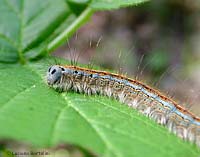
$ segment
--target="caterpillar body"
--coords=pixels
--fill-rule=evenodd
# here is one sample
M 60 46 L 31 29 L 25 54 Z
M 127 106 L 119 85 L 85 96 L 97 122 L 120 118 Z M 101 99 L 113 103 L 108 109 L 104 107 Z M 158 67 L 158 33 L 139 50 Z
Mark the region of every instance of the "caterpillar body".
M 104 96 L 112 97 L 129 106 L 135 109 L 157 122 L 158 124 L 166 126 L 169 130 L 178 136 L 185 140 L 191 141 L 200 147 L 200 118 L 196 116 L 169 98 L 165 96 L 156 90 L 136 80 L 128 78 L 124 76 L 103 71 L 93 70 L 79 67 L 75 66 L 68 66 L 54 65 L 49 68 L 47 74 L 47 81 L 48 85 L 60 91 L 64 91 L 73 90 L 76 92 L 83 93 L 90 95 L 95 94 L 106 95 Z

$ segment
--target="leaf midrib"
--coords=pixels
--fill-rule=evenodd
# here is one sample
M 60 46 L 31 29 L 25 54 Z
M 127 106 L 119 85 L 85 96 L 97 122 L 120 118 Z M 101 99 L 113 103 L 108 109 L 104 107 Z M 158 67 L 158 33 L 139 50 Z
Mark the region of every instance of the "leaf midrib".
M 157 146 L 152 143 L 150 143 L 145 140 L 143 139 L 145 138 L 141 138 L 137 136 L 134 136 L 130 134 L 127 132 L 122 131 L 117 129 L 117 130 L 112 128 L 112 127 L 107 126 L 102 123 L 99 123 L 92 120 L 93 123 L 97 123 L 97 124 L 102 126 L 108 128 L 114 132 L 116 132 L 120 134 L 124 135 L 133 139 L 135 139 L 145 144 L 147 144 L 153 147 L 157 150 L 159 151 L 157 152 L 162 152 L 162 154 L 166 154 L 166 152 L 163 152 L 165 151 L 159 149 Z M 152 126 L 154 125 L 148 125 L 150 124 L 146 123 L 146 121 L 144 122 L 143 120 L 136 117 L 131 114 L 130 114 L 123 112 L 117 108 L 112 106 L 108 105 L 105 103 L 98 101 L 98 99 L 92 99 L 92 101 L 95 101 L 101 104 L 106 107 L 110 108 L 117 111 L 118 112 L 128 116 L 131 118 L 137 119 L 137 120 L 142 122 L 145 123 L 145 124 L 157 129 L 159 128 Z M 163 130 L 162 129 L 158 130 L 163 132 Z M 131 107 L 130 109 L 132 109 Z
M 98 126 L 93 125 L 90 119 L 83 113 L 74 105 L 73 104 L 65 95 L 65 93 L 61 94 L 61 95 L 63 99 L 66 103 L 70 107 L 80 115 L 89 125 L 94 131 L 102 141 L 105 145 L 107 149 L 108 150 L 109 150 L 114 154 L 115 154 L 116 157 L 124 157 L 120 154 L 122 153 L 116 150 L 118 149 L 114 148 L 114 147 L 107 139 L 104 134 L 100 133 L 102 132 L 97 130 L 99 130 Z

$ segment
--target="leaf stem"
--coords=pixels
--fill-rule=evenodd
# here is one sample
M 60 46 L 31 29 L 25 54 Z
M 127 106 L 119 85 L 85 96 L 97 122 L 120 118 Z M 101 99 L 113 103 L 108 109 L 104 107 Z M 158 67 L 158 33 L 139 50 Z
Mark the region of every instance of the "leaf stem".
M 92 9 L 88 7 L 72 24 L 68 27 L 59 35 L 53 40 L 48 44 L 47 48 L 47 52 L 49 52 L 49 53 L 56 49 L 59 46 L 64 43 L 67 39 L 68 38 L 85 22 L 86 22 L 89 17 L 93 14 L 93 10 Z
M 19 60 L 21 64 L 25 64 L 26 62 L 25 58 L 24 57 L 24 53 L 23 55 L 22 51 L 18 51 Z

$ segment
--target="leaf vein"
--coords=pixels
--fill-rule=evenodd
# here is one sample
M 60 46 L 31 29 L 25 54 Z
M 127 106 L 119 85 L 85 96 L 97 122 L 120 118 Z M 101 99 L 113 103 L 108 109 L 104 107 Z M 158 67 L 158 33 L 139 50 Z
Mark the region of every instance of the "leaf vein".
M 165 132 L 163 130 L 157 127 L 155 127 L 151 124 L 150 124 L 143 120 L 134 116 L 131 114 L 129 114 L 118 109 L 118 108 L 110 106 L 104 103 L 94 99 L 94 101 L 95 101 L 105 106 L 113 109 L 123 114 L 125 114 L 131 117 L 132 118 L 138 119 L 139 120 L 152 127 L 160 131 Z M 139 112 L 138 114 L 140 114 Z M 143 116 L 144 116 L 144 115 L 143 114 Z
M 43 12 L 50 6 L 50 2 L 48 3 L 43 7 L 33 16 L 24 24 L 24 27 L 26 27 L 32 23 L 35 19 L 42 15 Z
M 117 133 L 131 138 L 135 140 L 135 139 L 145 144 L 149 145 L 153 147 L 159 152 L 159 151 L 165 154 L 164 151 L 160 150 L 156 145 L 154 145 L 151 143 L 144 140 L 143 139 L 145 138 L 140 138 L 137 136 L 133 136 L 133 135 L 126 132 L 122 131 L 118 129 L 114 129 L 111 127 L 110 127 L 107 125 L 94 121 L 93 122 L 95 123 L 102 126 L 103 127 L 110 129 L 109 130 Z
M 12 6 L 8 0 L 4 0 L 4 1 L 11 11 L 15 13 L 16 14 L 19 19 L 20 17 L 19 12 Z
M 13 101 L 15 98 L 28 91 L 33 88 L 35 88 L 35 84 L 34 84 L 30 86 L 21 91 L 17 92 L 17 94 L 16 94 L 9 99 L 7 100 L 9 101 L 7 101 L 3 104 L 0 106 L 1 111 L 4 107 L 5 109 L 5 106 L 9 104 L 9 102 Z
M 0 38 L 6 41 L 10 44 L 12 45 L 10 46 L 13 46 L 17 51 L 18 48 L 13 40 L 8 37 L 5 35 L 0 33 Z
M 116 150 L 106 137 L 104 134 L 102 134 L 98 126 L 95 125 L 90 122 L 93 120 L 91 120 L 82 112 L 70 102 L 68 98 L 63 94 L 62 95 L 65 101 L 68 101 L 69 106 L 72 108 L 85 120 L 91 127 L 101 139 L 104 142 L 108 149 L 112 150 L 110 151 L 112 152 L 116 155 L 115 156 L 121 157 L 122 156 L 120 152 Z

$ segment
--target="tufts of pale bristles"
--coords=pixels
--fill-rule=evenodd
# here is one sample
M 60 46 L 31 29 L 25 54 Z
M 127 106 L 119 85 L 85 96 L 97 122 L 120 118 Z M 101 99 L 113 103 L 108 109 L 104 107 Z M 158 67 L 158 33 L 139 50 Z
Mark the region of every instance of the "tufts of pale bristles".
M 181 107 L 174 102 L 149 87 L 144 85 L 138 81 L 129 79 L 120 75 L 113 74 L 105 72 L 86 69 L 78 67 L 70 66 L 67 67 L 55 65 L 55 66 L 50 67 L 47 73 L 47 80 L 48 84 L 57 90 L 61 92 L 72 90 L 79 93 L 83 93 L 89 95 L 102 95 L 114 98 L 134 109 L 138 110 L 139 112 L 153 120 L 159 124 L 168 127 L 169 131 L 175 134 L 182 139 L 190 141 L 194 143 L 200 147 L 200 120 L 189 112 L 185 111 L 185 109 Z

